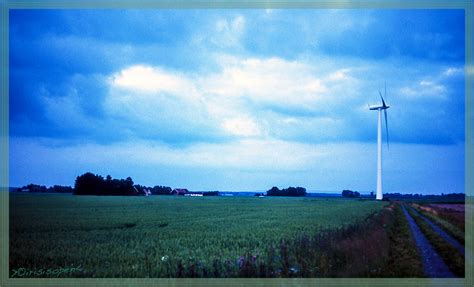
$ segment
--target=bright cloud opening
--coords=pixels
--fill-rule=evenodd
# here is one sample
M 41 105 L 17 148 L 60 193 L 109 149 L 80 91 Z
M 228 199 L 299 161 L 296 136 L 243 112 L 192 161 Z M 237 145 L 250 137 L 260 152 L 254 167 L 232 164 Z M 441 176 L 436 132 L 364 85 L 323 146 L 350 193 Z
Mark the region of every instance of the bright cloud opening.
M 225 120 L 222 124 L 223 129 L 227 132 L 233 135 L 246 137 L 257 136 L 261 134 L 260 129 L 256 123 L 251 119 L 247 117 L 241 117 Z
M 188 80 L 181 76 L 173 74 L 160 68 L 142 65 L 135 65 L 122 70 L 111 77 L 112 83 L 115 86 L 122 88 L 146 92 L 154 92 L 156 93 L 163 92 L 180 93 L 192 91 L 192 85 Z

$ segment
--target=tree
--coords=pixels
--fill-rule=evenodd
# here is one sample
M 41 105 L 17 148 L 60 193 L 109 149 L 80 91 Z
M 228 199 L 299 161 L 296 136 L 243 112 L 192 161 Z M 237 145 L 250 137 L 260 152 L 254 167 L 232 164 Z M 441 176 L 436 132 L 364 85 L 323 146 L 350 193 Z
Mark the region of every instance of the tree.
M 105 189 L 105 182 L 102 176 L 92 174 L 92 173 L 88 172 L 78 177 L 77 176 L 75 183 L 75 190 L 74 194 L 81 195 L 98 195 L 103 193 Z
M 73 192 L 73 188 L 69 186 L 65 186 L 55 185 L 53 187 L 49 187 L 47 191 L 53 193 L 71 193 Z
M 342 194 L 343 197 L 354 198 L 360 197 L 360 193 L 356 191 L 348 190 L 344 190 L 343 189 Z
M 154 195 L 170 195 L 172 194 L 172 190 L 171 187 L 163 186 L 155 186 L 151 189 L 151 193 Z
M 267 195 L 270 196 L 279 196 L 281 192 L 278 187 L 274 186 L 269 190 L 267 191 Z
M 74 194 L 79 195 L 139 195 L 133 185 L 133 181 L 129 176 L 125 179 L 113 179 L 110 175 L 106 177 L 106 179 L 99 175 L 95 175 L 89 172 L 88 172 L 76 178 L 75 186 L 75 190 Z
M 281 191 L 278 187 L 274 186 L 274 187 L 267 191 L 267 196 L 306 196 L 306 189 L 302 187 L 289 187 L 286 189 L 282 189 Z

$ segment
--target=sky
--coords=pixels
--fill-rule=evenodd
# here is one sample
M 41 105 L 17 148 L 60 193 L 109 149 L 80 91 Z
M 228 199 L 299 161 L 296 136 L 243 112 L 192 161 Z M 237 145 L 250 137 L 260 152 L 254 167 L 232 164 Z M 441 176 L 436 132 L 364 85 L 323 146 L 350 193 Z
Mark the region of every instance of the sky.
M 388 105 L 388 136 L 383 128 L 383 176 L 384 192 L 435 194 L 464 191 L 465 123 L 465 35 L 464 10 L 266 9 L 60 10 L 9 10 L 9 145 L 10 187 L 34 183 L 44 185 L 73 185 L 76 177 L 86 172 L 119 178 L 132 177 L 135 183 L 149 186 L 160 185 L 195 190 L 258 191 L 278 187 L 301 186 L 310 191 L 338 192 L 347 189 L 369 192 L 376 188 L 376 162 L 377 112 L 368 109 L 368 104 L 379 104 L 381 92 Z

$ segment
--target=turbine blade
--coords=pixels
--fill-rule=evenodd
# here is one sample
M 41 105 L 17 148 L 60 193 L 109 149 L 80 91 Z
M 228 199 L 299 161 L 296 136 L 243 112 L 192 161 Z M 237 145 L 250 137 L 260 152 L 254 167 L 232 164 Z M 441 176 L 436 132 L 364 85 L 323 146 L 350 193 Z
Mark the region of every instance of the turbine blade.
M 379 94 L 381 98 L 383 105 L 384 109 L 386 106 L 386 105 L 383 97 L 380 91 L 379 90 Z
M 387 147 L 389 147 L 389 139 L 388 124 L 387 113 L 387 109 L 384 109 L 385 123 L 386 129 L 387 143 Z

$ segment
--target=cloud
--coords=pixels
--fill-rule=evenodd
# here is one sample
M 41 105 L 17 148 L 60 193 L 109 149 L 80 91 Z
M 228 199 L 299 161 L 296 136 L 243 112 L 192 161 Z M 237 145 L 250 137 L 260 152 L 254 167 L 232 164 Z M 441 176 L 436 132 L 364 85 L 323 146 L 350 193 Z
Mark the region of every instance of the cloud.
M 203 92 L 199 91 L 193 78 L 181 73 L 160 67 L 145 65 L 134 65 L 125 68 L 111 75 L 108 81 L 109 87 L 104 104 L 104 109 L 114 125 L 117 129 L 127 131 L 128 136 L 134 138 L 144 138 L 176 144 L 181 143 L 191 143 L 195 141 L 213 141 L 219 138 L 221 129 L 213 116 L 209 114 Z
M 378 102 L 377 87 L 363 78 L 370 78 L 379 73 L 379 66 L 366 61 L 362 67 L 357 61 L 346 61 L 340 62 L 329 59 L 301 59 L 291 60 L 275 57 L 239 57 L 216 53 L 213 59 L 219 68 L 207 71 L 177 71 L 168 67 L 145 64 L 136 64 L 125 67 L 105 76 L 98 77 L 106 87 L 98 103 L 101 107 L 100 118 L 88 114 L 86 95 L 89 91 L 75 88 L 75 83 L 85 82 L 86 76 L 77 77 L 82 81 L 72 81 L 61 96 L 47 94 L 44 98 L 45 115 L 53 125 L 61 130 L 91 135 L 98 133 L 105 139 L 109 138 L 114 141 L 126 138 L 153 140 L 170 144 L 190 145 L 196 142 L 216 142 L 247 138 L 262 139 L 276 139 L 301 142 L 366 141 L 374 139 L 373 116 L 367 109 L 367 104 Z M 392 107 L 389 113 L 394 119 L 392 141 L 437 141 L 443 144 L 457 141 L 456 135 L 462 134 L 462 127 L 446 118 L 446 114 L 458 106 L 453 104 L 452 80 L 457 79 L 458 67 L 453 66 L 439 69 L 438 73 L 401 77 L 389 86 L 389 103 Z M 432 108 L 427 113 L 412 105 L 414 101 L 424 109 Z M 108 127 L 105 132 L 98 132 L 98 125 Z M 453 131 L 449 133 L 437 131 L 437 127 Z M 392 73 L 395 69 L 383 73 Z
M 221 125 L 225 131 L 233 135 L 246 137 L 257 136 L 261 134 L 260 128 L 258 126 L 255 121 L 248 117 L 239 117 L 225 120 Z
M 245 27 L 245 18 L 242 16 L 238 16 L 233 19 L 233 20 L 229 21 L 224 19 L 218 20 L 216 23 L 216 31 L 218 32 L 222 32 L 226 33 L 230 32 L 233 34 L 240 34 L 244 31 Z
M 464 71 L 460 68 L 452 67 L 450 67 L 446 69 L 443 73 L 444 76 L 449 77 L 456 75 L 462 74 L 463 72 Z
M 342 69 L 335 72 L 329 75 L 329 79 L 333 81 L 336 81 L 345 80 L 349 78 L 348 74 L 350 71 L 350 69 L 346 68 L 347 69 Z
M 141 65 L 135 65 L 122 70 L 111 77 L 112 84 L 115 86 L 126 89 L 135 90 L 146 93 L 159 93 L 161 92 L 178 93 L 186 95 L 192 92 L 193 87 L 191 83 L 181 76 L 170 73 L 159 68 Z
M 411 87 L 403 87 L 399 90 L 402 95 L 409 99 L 425 99 L 428 97 L 432 99 L 447 100 L 446 90 L 447 90 L 445 86 L 437 84 L 433 82 L 429 81 L 424 81 L 424 80 Z
M 31 134 L 33 123 L 44 127 L 35 130 L 54 138 L 57 131 L 75 133 L 79 137 L 92 136 L 102 130 L 93 126 L 108 126 L 101 138 L 139 138 L 166 142 L 170 144 L 235 140 L 240 138 L 275 139 L 316 142 L 353 140 L 358 141 L 372 140 L 372 117 L 365 105 L 379 100 L 377 92 L 387 80 L 389 99 L 393 104 L 390 113 L 395 117 L 394 126 L 407 132 L 394 137 L 396 141 L 414 140 L 411 134 L 416 133 L 432 140 L 442 132 L 431 128 L 429 136 L 419 124 L 411 122 L 414 117 L 432 123 L 436 121 L 439 127 L 454 129 L 460 135 L 463 105 L 458 102 L 463 71 L 456 61 L 439 63 L 411 53 L 409 49 L 413 43 L 412 35 L 448 35 L 447 28 L 436 26 L 435 32 L 413 26 L 417 33 L 398 33 L 388 42 L 400 48 L 396 58 L 391 57 L 379 40 L 392 29 L 390 23 L 412 25 L 434 18 L 425 12 L 404 14 L 399 11 L 275 10 L 269 14 L 262 10 L 230 10 L 162 13 L 111 13 L 106 19 L 108 23 L 122 19 L 131 26 L 115 32 L 99 22 L 93 22 L 99 28 L 89 32 L 77 23 L 88 25 L 79 16 L 94 20 L 101 12 L 61 13 L 47 13 L 45 20 L 32 11 L 26 15 L 44 21 L 37 36 L 26 39 L 30 52 L 40 50 L 42 56 L 22 50 L 12 55 L 12 61 L 18 70 L 12 72 L 11 91 L 20 93 L 12 98 L 13 133 L 19 135 Z M 13 34 L 11 43 L 17 48 L 22 46 L 21 32 L 35 24 L 30 20 L 22 24 L 18 21 L 13 26 L 18 33 Z M 37 79 L 31 79 L 32 71 L 23 74 L 20 68 L 31 69 L 35 64 L 52 70 Z M 129 35 L 132 29 L 151 24 L 159 29 L 145 28 L 146 32 Z M 451 37 L 441 37 L 437 47 L 449 46 L 457 32 Z M 28 77 L 32 83 L 23 91 L 20 87 Z M 422 105 L 429 113 L 415 110 L 414 103 Z M 36 94 L 31 101 L 37 105 L 28 104 L 28 94 Z M 73 74 L 80 75 L 81 81 L 72 81 Z M 56 29 L 47 30 L 49 20 Z M 88 81 L 103 82 L 87 86 Z M 456 14 L 440 17 L 449 20 Z M 455 142 L 459 137 L 441 142 Z M 64 27 L 57 26 L 65 18 Z M 196 22 L 185 21 L 187 16 Z M 12 19 L 22 15 L 16 12 Z
M 45 115 L 52 123 L 60 126 L 63 128 L 80 128 L 78 127 L 89 128 L 91 125 L 90 118 L 81 110 L 80 99 L 78 95 L 76 90 L 73 89 L 65 95 L 60 97 L 50 97 L 46 95 L 42 97 L 44 102 L 46 114 Z
M 242 16 L 238 16 L 233 19 L 229 21 L 230 20 L 222 19 L 218 20 L 215 25 L 215 35 L 211 37 L 211 41 L 216 45 L 222 47 L 238 47 L 241 45 L 240 41 L 245 31 L 245 18 Z
M 303 108 L 308 108 L 322 99 L 323 94 L 327 89 L 320 79 L 315 76 L 314 72 L 310 66 L 300 61 L 288 61 L 284 59 L 275 57 L 269 58 L 241 58 L 229 56 L 219 56 L 218 61 L 222 69 L 218 74 L 211 75 L 203 79 L 201 83 L 208 93 L 222 97 L 235 98 L 244 98 L 256 103 L 276 105 L 284 105 L 299 106 Z
M 449 67 L 445 69 L 441 69 L 437 74 L 432 72 L 427 75 L 425 75 L 420 79 L 412 79 L 410 86 L 401 87 L 399 91 L 402 96 L 409 100 L 428 100 L 426 99 L 435 100 L 446 101 L 453 98 L 452 94 L 456 91 L 451 86 L 451 82 L 452 80 L 464 75 L 464 73 L 462 69 L 458 67 Z
M 244 47 L 242 42 L 246 32 L 246 17 L 237 14 L 237 16 L 225 18 L 219 17 L 211 17 L 209 18 L 214 19 L 209 26 L 194 35 L 191 42 L 200 47 L 209 47 L 221 49 L 240 49 Z
M 106 100 L 106 109 L 111 115 L 122 116 L 144 121 L 148 124 L 168 122 L 177 120 L 182 124 L 208 121 L 207 125 L 213 125 L 222 128 L 227 133 L 239 136 L 255 136 L 261 134 L 261 128 L 257 122 L 246 114 L 252 113 L 255 105 L 292 106 L 312 107 L 314 102 L 321 101 L 322 95 L 326 90 L 320 79 L 312 75 L 310 67 L 300 62 L 290 62 L 276 58 L 264 59 L 250 58 L 220 57 L 219 62 L 222 66 L 222 70 L 217 73 L 187 75 L 173 72 L 162 67 L 139 65 L 130 66 L 112 75 L 109 79 L 110 90 Z

